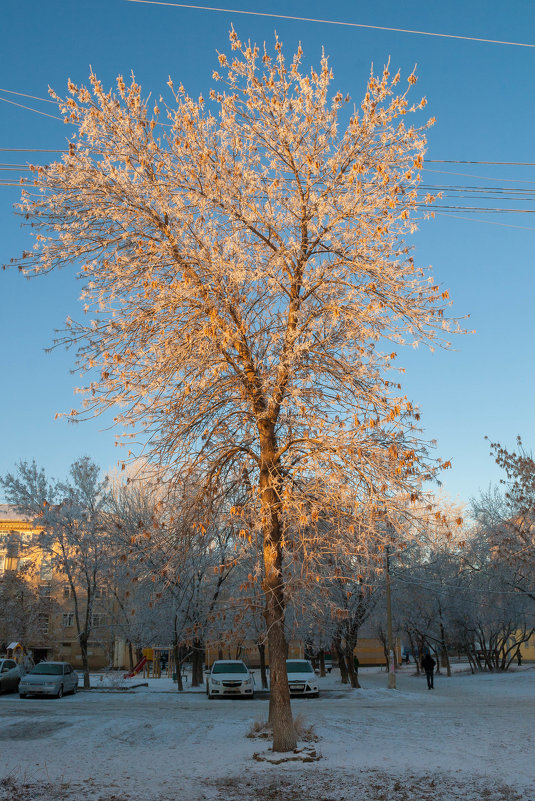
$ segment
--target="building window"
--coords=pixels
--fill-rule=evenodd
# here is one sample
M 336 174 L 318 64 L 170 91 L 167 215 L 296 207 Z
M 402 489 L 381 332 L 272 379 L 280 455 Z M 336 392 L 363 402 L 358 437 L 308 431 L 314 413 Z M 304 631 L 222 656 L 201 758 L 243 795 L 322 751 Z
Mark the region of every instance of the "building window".
M 5 558 L 2 554 L 0 557 L 0 574 L 4 573 Z
M 68 613 L 64 613 L 62 617 L 62 624 L 64 628 L 71 627 L 74 625 L 74 615 L 73 611 Z
M 42 598 L 50 598 L 51 596 L 51 586 L 47 584 L 48 585 L 40 585 L 39 588 L 39 596 Z
M 93 613 L 92 616 L 92 625 L 95 627 L 100 627 L 104 625 L 106 621 L 106 615 L 102 613 Z
M 42 561 L 40 567 L 40 576 L 41 580 L 48 580 L 52 579 L 52 567 L 51 558 L 45 557 Z
M 64 585 L 63 590 L 63 598 L 67 599 L 71 597 L 71 590 L 70 585 Z
M 49 630 L 49 615 L 39 615 L 38 622 L 39 630 L 42 635 L 47 635 Z

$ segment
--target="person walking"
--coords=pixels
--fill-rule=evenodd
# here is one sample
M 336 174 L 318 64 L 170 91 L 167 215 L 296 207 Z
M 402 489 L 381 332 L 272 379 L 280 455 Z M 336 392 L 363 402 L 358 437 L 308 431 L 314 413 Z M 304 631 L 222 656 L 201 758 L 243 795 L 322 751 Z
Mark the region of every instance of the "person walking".
M 436 662 L 428 651 L 424 656 L 421 662 L 421 668 L 425 671 L 427 682 L 428 689 L 434 689 L 434 670 Z

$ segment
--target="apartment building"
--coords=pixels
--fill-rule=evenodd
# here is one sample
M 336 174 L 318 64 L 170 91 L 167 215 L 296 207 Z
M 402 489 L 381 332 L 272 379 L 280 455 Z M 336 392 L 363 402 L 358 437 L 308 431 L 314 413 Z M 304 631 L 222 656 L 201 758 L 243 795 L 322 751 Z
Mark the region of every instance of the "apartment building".
M 40 530 L 30 520 L 7 505 L 0 505 L 0 654 L 4 654 L 9 643 L 20 642 L 25 652 L 36 662 L 46 659 L 65 660 L 77 667 L 82 665 L 75 618 L 75 606 L 71 587 L 65 576 L 55 570 L 49 557 L 40 544 Z M 113 637 L 111 631 L 112 616 L 111 611 L 112 603 L 103 590 L 98 590 L 93 604 L 92 633 L 88 654 L 91 669 L 99 669 L 112 663 Z M 79 599 L 82 615 L 85 611 L 83 593 L 79 592 Z

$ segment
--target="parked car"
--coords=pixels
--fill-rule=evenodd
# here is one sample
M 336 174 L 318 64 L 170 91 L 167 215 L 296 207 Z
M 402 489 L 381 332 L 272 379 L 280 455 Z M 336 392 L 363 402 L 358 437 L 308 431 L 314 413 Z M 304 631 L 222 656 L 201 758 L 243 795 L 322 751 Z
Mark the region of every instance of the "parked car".
M 243 661 L 239 660 L 218 660 L 213 663 L 210 673 L 207 678 L 207 693 L 209 698 L 238 696 L 254 698 L 254 680 L 252 675 Z
M 305 659 L 290 659 L 286 661 L 286 665 L 290 695 L 295 695 L 319 697 L 319 689 L 318 678 L 310 661 Z
M 0 659 L 0 693 L 12 691 L 16 691 L 20 682 L 22 674 L 20 667 L 13 659 L 3 658 L 5 659 Z
M 78 688 L 78 675 L 68 662 L 42 662 L 37 665 L 21 679 L 18 687 L 20 698 L 25 698 L 29 695 L 46 695 L 61 698 L 64 694 L 69 692 L 76 693 Z

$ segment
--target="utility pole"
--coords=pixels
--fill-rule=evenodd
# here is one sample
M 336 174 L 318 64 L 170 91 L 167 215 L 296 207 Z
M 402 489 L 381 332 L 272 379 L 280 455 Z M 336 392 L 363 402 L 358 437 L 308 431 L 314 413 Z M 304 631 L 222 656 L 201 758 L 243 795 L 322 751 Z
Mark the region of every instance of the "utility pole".
M 395 667 L 394 648 L 392 630 L 392 618 L 391 595 L 389 563 L 389 547 L 387 544 L 386 549 L 386 595 L 387 629 L 387 638 L 388 658 L 389 662 L 388 667 L 388 689 L 396 689 L 396 678 Z

